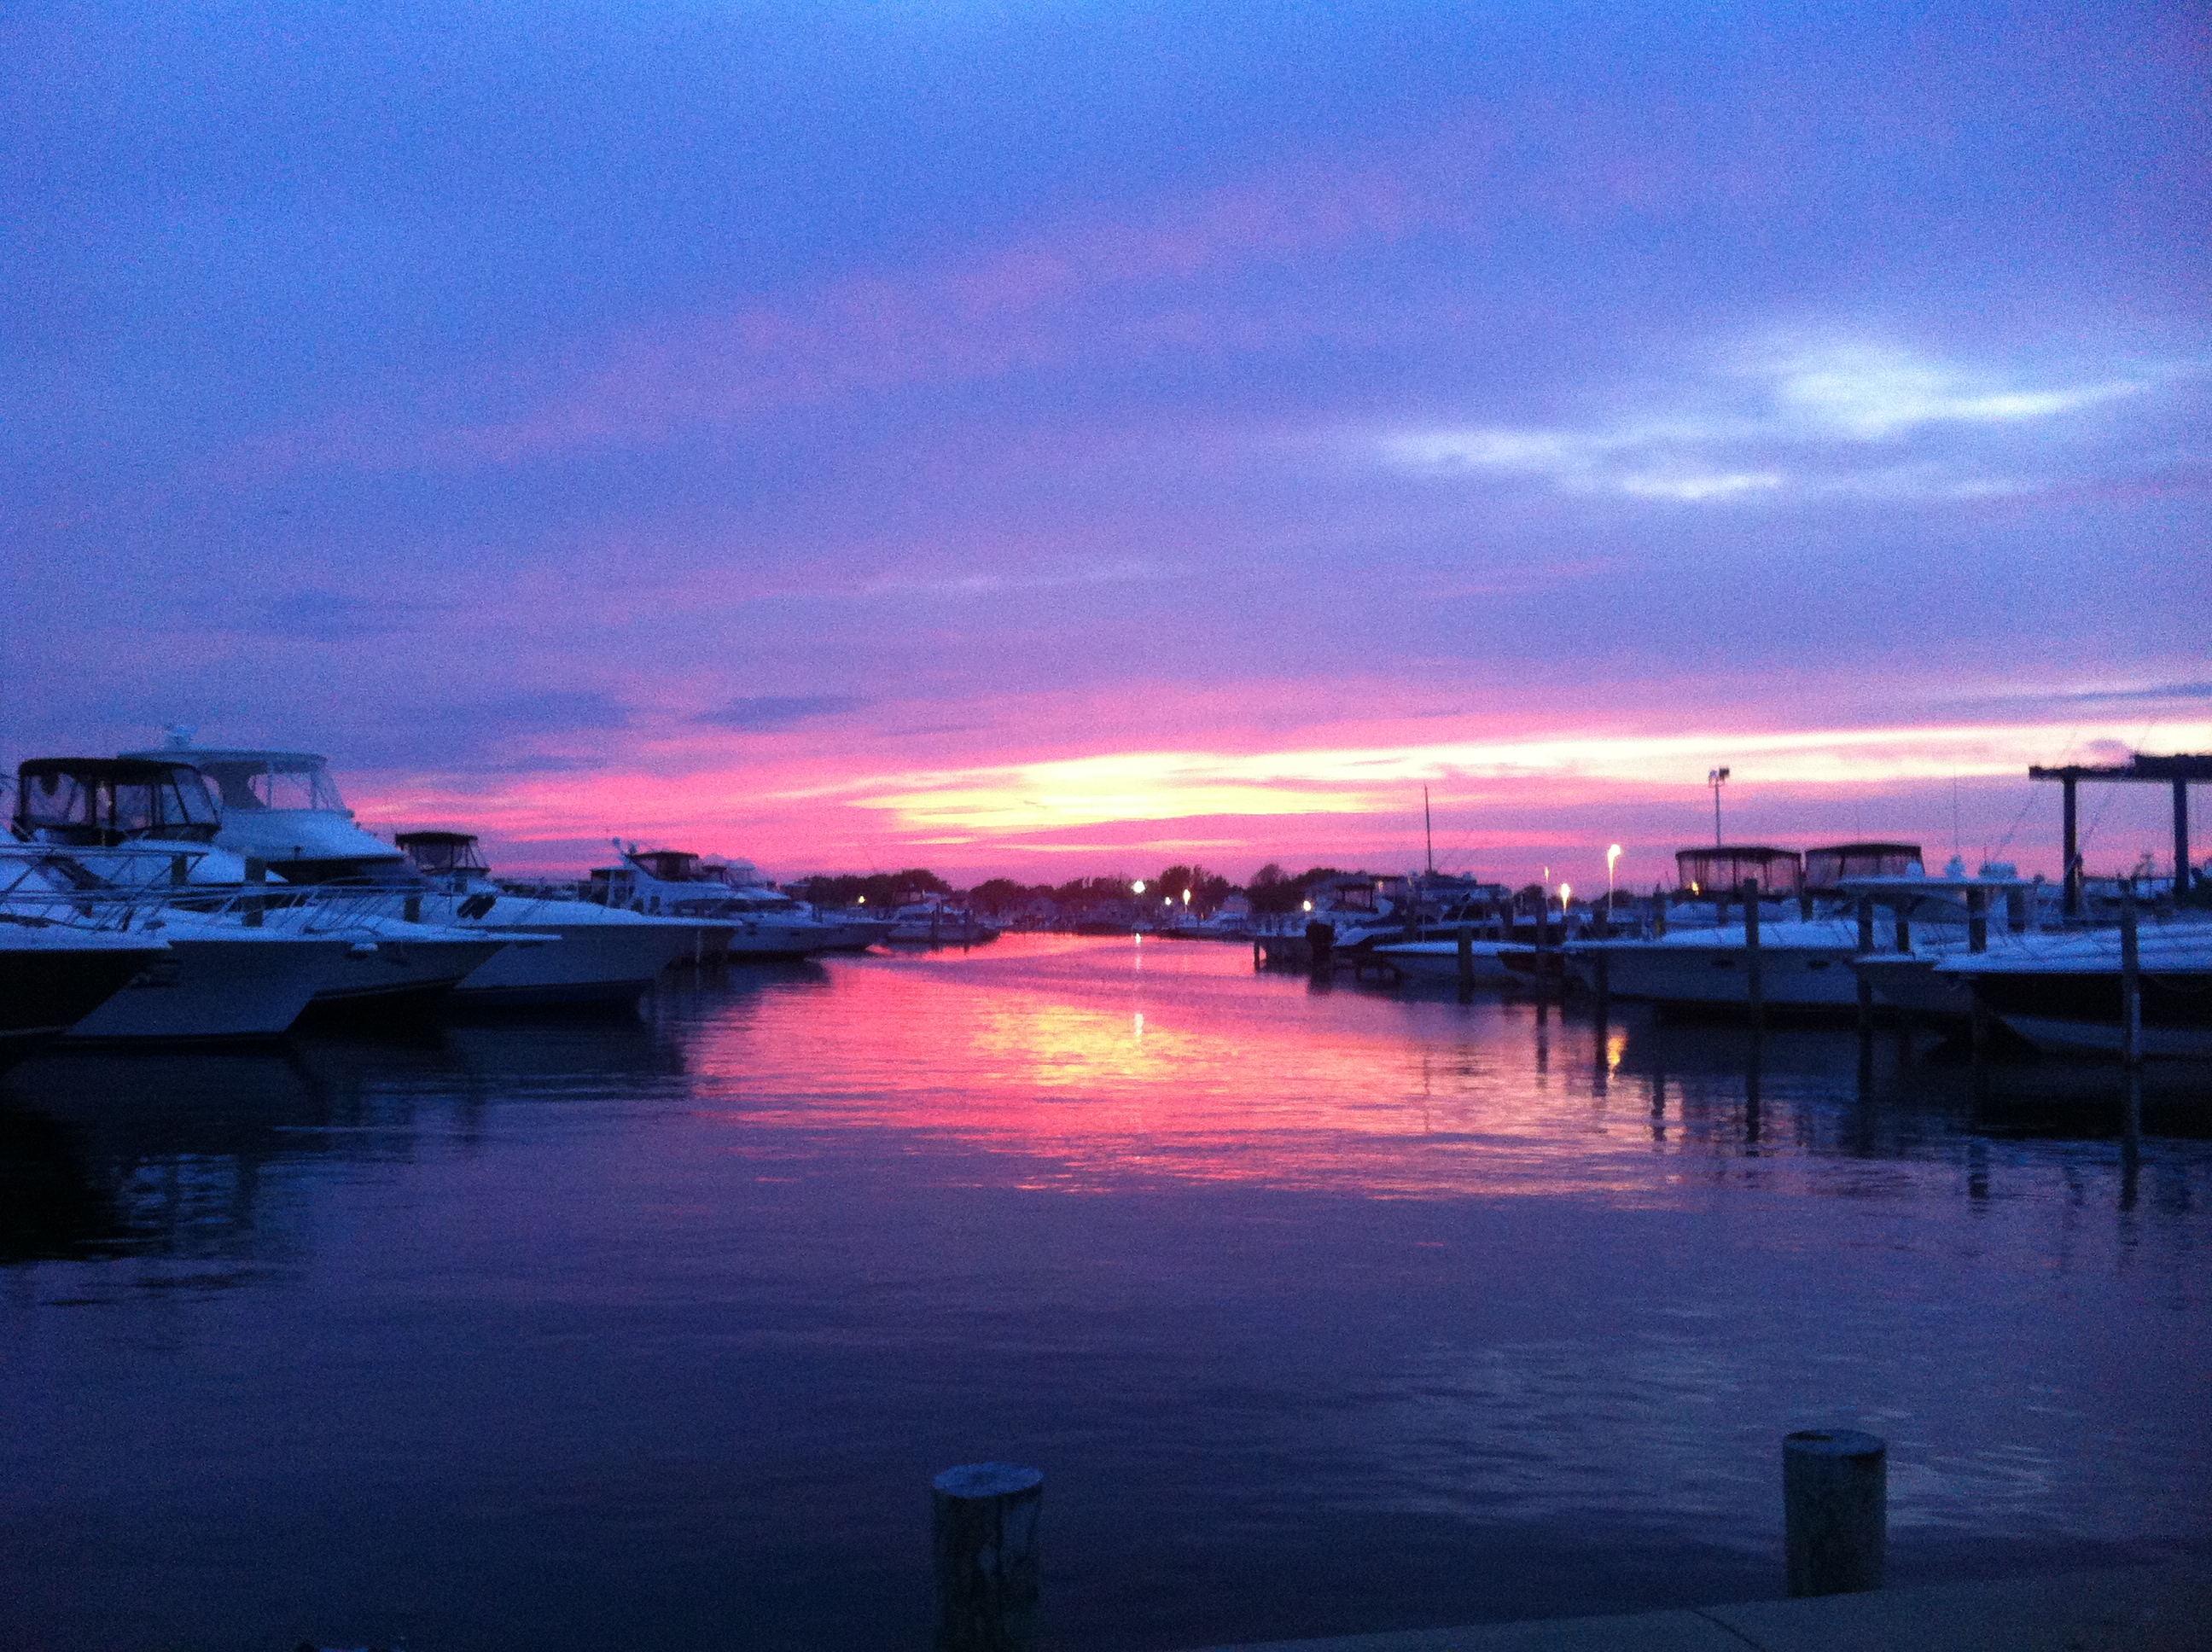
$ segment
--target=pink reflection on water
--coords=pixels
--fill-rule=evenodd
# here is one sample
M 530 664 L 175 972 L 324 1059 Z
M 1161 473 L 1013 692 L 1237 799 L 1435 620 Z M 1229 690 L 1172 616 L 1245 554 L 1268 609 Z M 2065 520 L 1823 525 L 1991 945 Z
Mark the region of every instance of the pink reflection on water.
M 802 1132 L 877 1127 L 1011 1156 L 1011 1184 L 1103 1192 L 1143 1180 L 1257 1184 L 1390 1197 L 1577 1195 L 1621 1206 L 1673 1205 L 1726 1162 L 1732 1174 L 1776 1174 L 1777 1161 L 1743 1163 L 1741 1083 L 1717 1072 L 1690 1086 L 1621 1071 L 1630 1035 L 1525 1001 L 1391 996 L 1346 982 L 1318 991 L 1300 976 L 1255 975 L 1243 948 L 1212 944 L 1012 936 L 976 951 L 835 962 L 816 989 L 765 993 L 725 1005 L 706 996 L 687 1053 L 697 1093 L 711 1113 L 754 1127 L 769 1122 Z

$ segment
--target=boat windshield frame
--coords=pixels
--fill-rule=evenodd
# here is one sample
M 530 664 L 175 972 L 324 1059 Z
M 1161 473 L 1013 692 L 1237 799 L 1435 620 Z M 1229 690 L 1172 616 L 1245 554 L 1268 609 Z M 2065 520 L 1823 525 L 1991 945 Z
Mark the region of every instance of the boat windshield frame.
M 316 811 L 349 815 L 350 811 L 328 771 L 325 759 L 317 754 L 271 751 L 194 751 L 191 763 L 216 787 L 223 811 L 246 813 Z
M 13 823 L 19 831 L 46 835 L 48 841 L 107 847 L 137 838 L 211 842 L 221 827 L 221 811 L 205 779 L 192 764 L 153 759 L 51 757 L 27 759 L 19 765 Z

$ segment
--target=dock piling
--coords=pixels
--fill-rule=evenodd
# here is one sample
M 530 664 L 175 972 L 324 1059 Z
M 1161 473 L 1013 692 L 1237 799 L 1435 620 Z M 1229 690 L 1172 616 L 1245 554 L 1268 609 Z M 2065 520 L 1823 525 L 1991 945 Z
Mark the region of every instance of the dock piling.
M 1755 877 L 1744 879 L 1741 890 L 1745 907 L 1747 969 L 1747 987 L 1749 1005 L 1754 1022 L 1764 1017 L 1764 989 L 1759 923 L 1759 882 Z
M 1471 1000 L 1475 981 L 1473 950 L 1473 925 L 1462 920 L 1456 928 L 1457 982 L 1462 1002 Z
M 2139 916 L 2133 878 L 2121 883 L 2121 922 L 2120 926 L 2121 1053 L 2124 1066 L 2131 1071 L 2139 1067 L 2142 1060 L 2142 1017 L 2139 938 Z
M 266 862 L 258 857 L 246 857 L 244 863 L 244 884 L 257 889 L 257 892 L 243 896 L 240 903 L 241 925 L 247 927 L 264 927 L 265 896 L 258 892 L 258 887 L 265 884 L 267 874 Z
M 1886 1442 L 1879 1437 L 1854 1430 L 1802 1430 L 1787 1435 L 1784 1442 L 1784 1485 L 1788 1593 L 1793 1598 L 1875 1590 L 1881 1587 L 1886 1554 Z
M 1871 955 L 1875 949 L 1875 904 L 1871 896 L 1861 896 L 1857 902 L 1857 949 L 1862 957 Z M 1870 1033 L 1873 1021 L 1874 988 L 1869 979 L 1862 972 L 1858 976 L 1856 993 L 1858 1029 L 1863 1036 Z
M 1036 1469 L 998 1461 L 954 1467 L 933 1479 L 934 1580 L 937 1613 L 936 1652 L 1028 1652 L 1035 1645 L 1039 1590 L 1037 1532 L 1043 1475 Z

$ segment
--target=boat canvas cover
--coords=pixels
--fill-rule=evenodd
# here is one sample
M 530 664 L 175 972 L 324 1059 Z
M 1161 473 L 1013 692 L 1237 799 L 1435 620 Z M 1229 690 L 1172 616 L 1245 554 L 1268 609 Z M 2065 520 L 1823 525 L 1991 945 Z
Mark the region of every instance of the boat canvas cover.
M 27 760 L 19 766 L 15 825 L 23 834 L 70 844 L 111 846 L 137 837 L 211 841 L 221 818 L 201 776 L 191 765 L 149 760 L 61 757 Z

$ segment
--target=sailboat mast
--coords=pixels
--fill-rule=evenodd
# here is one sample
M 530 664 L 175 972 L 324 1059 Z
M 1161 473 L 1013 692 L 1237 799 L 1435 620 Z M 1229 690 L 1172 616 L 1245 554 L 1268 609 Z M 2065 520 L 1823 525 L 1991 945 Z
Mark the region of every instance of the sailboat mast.
M 1429 787 L 1424 786 L 1424 809 L 1425 836 L 1426 853 L 1426 869 L 1432 876 L 1434 870 L 1432 821 L 1431 812 Z

